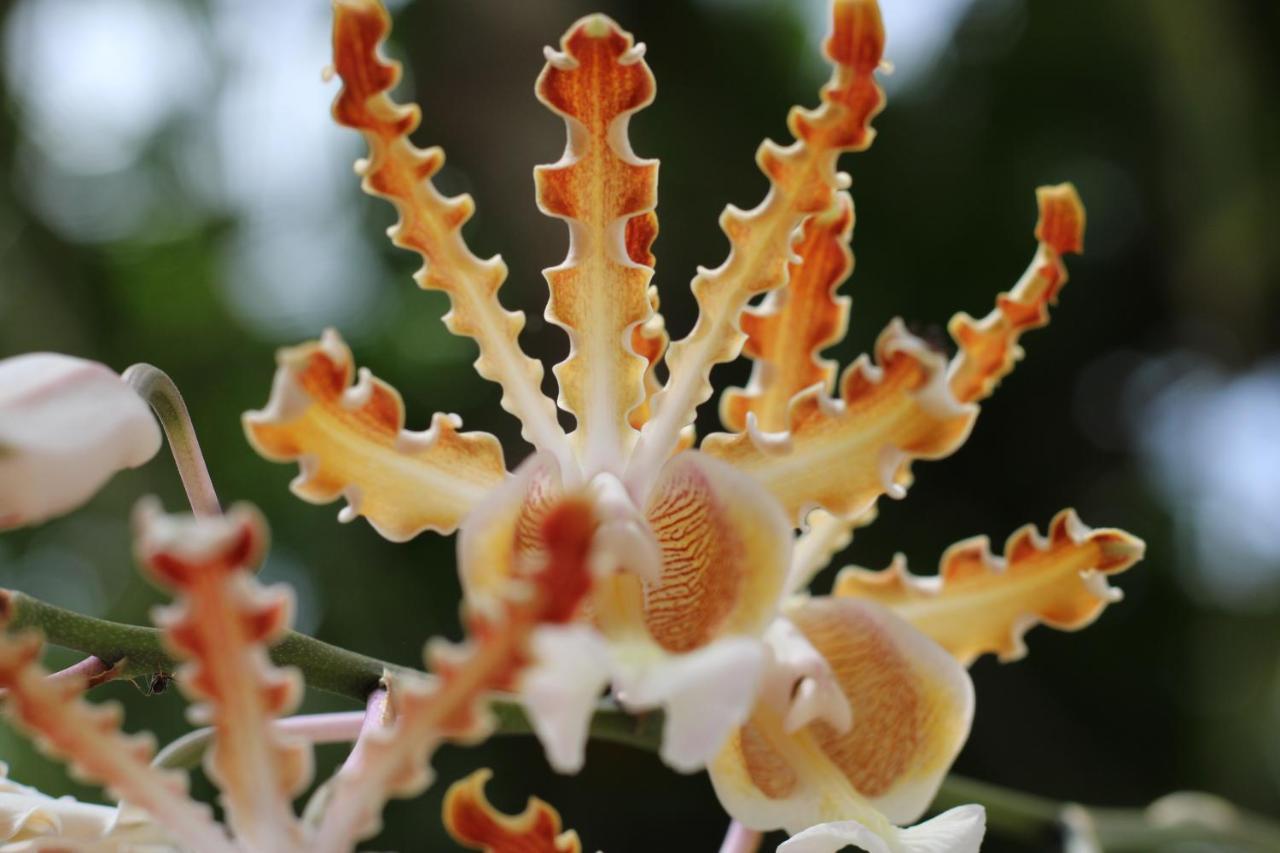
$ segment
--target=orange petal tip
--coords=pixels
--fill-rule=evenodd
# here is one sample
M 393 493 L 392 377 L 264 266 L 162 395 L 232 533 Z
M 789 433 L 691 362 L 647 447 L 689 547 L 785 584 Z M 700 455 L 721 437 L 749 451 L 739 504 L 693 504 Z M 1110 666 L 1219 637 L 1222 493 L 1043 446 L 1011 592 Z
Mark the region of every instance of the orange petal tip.
M 1084 206 L 1074 186 L 1070 182 L 1057 185 L 1039 187 L 1036 191 L 1040 217 L 1035 230 L 1037 240 L 1048 245 L 1060 254 L 1072 253 L 1077 254 L 1082 253 L 1086 218 Z

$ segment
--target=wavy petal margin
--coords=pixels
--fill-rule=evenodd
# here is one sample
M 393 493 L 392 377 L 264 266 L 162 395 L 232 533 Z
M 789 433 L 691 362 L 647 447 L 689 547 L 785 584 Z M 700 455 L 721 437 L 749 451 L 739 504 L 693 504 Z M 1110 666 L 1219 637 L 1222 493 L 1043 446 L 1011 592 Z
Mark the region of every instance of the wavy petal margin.
M 875 135 L 869 123 L 884 105 L 884 94 L 873 78 L 885 46 L 883 25 L 876 0 L 838 0 L 833 5 L 833 30 L 824 52 L 835 68 L 830 81 L 821 92 L 823 104 L 815 110 L 792 109 L 787 122 L 796 142 L 785 148 L 768 141 L 758 150 L 757 161 L 771 184 L 767 197 L 750 212 L 729 206 L 720 219 L 731 246 L 730 254 L 718 268 L 700 270 L 691 285 L 699 310 L 698 322 L 687 337 L 671 345 L 667 358 L 671 375 L 666 387 L 653 400 L 655 416 L 645 427 L 627 475 L 645 490 L 659 464 L 669 455 L 699 404 L 711 395 L 710 372 L 713 365 L 735 359 L 745 340 L 738 323 L 741 312 L 753 296 L 785 285 L 794 232 L 808 216 L 829 209 L 844 179 L 836 170 L 840 152 L 866 150 Z
M 788 265 L 788 285 L 768 293 L 760 307 L 745 309 L 740 323 L 747 338 L 743 353 L 754 361 L 749 384 L 743 389 L 729 388 L 720 399 L 720 417 L 727 430 L 741 431 L 746 428 L 748 414 L 754 415 L 758 428 L 767 432 L 785 431 L 789 426 L 789 405 L 795 395 L 816 385 L 830 395 L 837 375 L 837 363 L 819 357 L 819 351 L 845 338 L 849 314 L 849 298 L 835 294 L 853 270 L 853 257 L 849 245 L 854 221 L 853 200 L 847 192 L 839 192 L 835 206 L 806 220 L 795 250 L 797 260 Z
M 525 438 L 538 448 L 552 452 L 566 466 L 570 460 L 567 440 L 557 421 L 554 403 L 541 392 L 542 364 L 521 351 L 517 338 L 524 325 L 524 314 L 503 309 L 497 294 L 508 273 L 500 256 L 481 261 L 470 251 L 460 231 L 475 209 L 468 195 L 445 198 L 430 181 L 445 162 L 441 148 L 418 149 L 408 138 L 420 123 L 420 109 L 395 103 L 388 94 L 400 78 L 400 64 L 382 60 L 378 48 L 391 29 L 390 16 L 378 0 L 334 0 L 333 66 L 344 85 L 333 106 L 335 121 L 361 132 L 369 146 L 370 156 L 356 163 L 365 191 L 393 202 L 401 218 L 388 232 L 394 244 L 420 254 L 425 264 L 415 277 L 422 288 L 445 291 L 453 305 L 444 322 L 452 333 L 474 338 L 481 352 L 475 364 L 478 374 L 497 383 L 503 388 L 502 406 L 521 421 Z
M 480 769 L 450 786 L 443 804 L 444 823 L 451 837 L 465 847 L 490 853 L 581 853 L 581 844 L 574 830 L 562 831 L 560 816 L 554 807 L 537 798 L 530 798 L 523 812 L 513 817 L 498 811 L 489 801 L 484 791 L 485 784 L 493 776 L 489 769 Z
M 505 479 L 502 448 L 494 436 L 481 432 L 459 432 L 460 420 L 454 415 L 436 414 L 428 431 L 414 432 L 404 429 L 404 405 L 397 391 L 362 367 L 357 384 L 351 385 L 355 372 L 351 350 L 332 328 L 319 341 L 281 350 L 277 356 L 278 366 L 269 401 L 263 410 L 247 412 L 241 420 L 250 443 L 263 457 L 277 462 L 298 461 L 301 473 L 291 484 L 292 492 L 311 503 L 326 503 L 345 496 L 347 504 L 338 518 L 347 522 L 363 514 L 380 534 L 391 541 L 406 541 L 425 530 L 452 533 L 470 509 Z
M 186 774 L 154 768 L 150 763 L 155 751 L 154 739 L 148 734 L 127 735 L 121 731 L 122 709 L 117 703 L 90 704 L 81 698 L 87 685 L 83 681 L 47 679 L 48 673 L 38 662 L 44 644 L 36 634 L 0 635 L 0 688 L 6 689 L 5 712 L 15 726 L 31 735 L 44 752 L 67 761 L 73 773 L 83 780 L 105 785 L 110 792 L 146 812 L 187 849 L 224 853 L 237 853 L 237 849 L 213 820 L 209 808 L 188 798 Z
M 795 834 L 822 822 L 856 820 L 882 837 L 894 839 L 899 831 L 894 825 L 913 822 L 924 812 L 968 734 L 973 712 L 973 689 L 967 673 L 943 649 L 888 610 L 871 602 L 823 597 L 797 600 L 785 614 L 824 659 L 852 712 L 852 726 L 842 732 L 822 717 L 797 727 L 788 724 L 789 711 L 762 701 L 747 724 L 741 727 L 709 768 L 716 792 L 728 812 L 747 827 L 763 831 L 782 827 Z
M 491 691 L 511 689 L 529 661 L 528 640 L 539 625 L 568 623 L 591 588 L 589 557 L 597 523 L 591 504 L 581 499 L 567 498 L 548 511 L 542 521 L 543 563 L 509 582 L 505 598 L 471 608 L 465 615 L 469 639 L 458 646 L 435 640 L 427 648 L 427 663 L 435 678 L 425 683 L 390 677 L 393 720 L 386 726 L 368 728 L 357 745 L 362 759 L 344 766 L 333 779 L 333 794 L 316 837 L 317 851 L 346 851 L 355 840 L 376 832 L 383 803 L 391 796 L 413 796 L 430 783 L 429 760 L 435 748 L 446 739 L 472 743 L 486 736 L 493 726 L 486 700 Z
M 177 675 L 180 686 L 197 704 L 188 711 L 193 723 L 214 727 L 214 743 L 205 758 L 205 770 L 221 791 L 229 823 L 240 841 L 252 849 L 284 851 L 301 849 L 304 833 L 292 810 L 292 800 L 309 782 L 313 772 L 309 745 L 283 739 L 271 722 L 297 708 L 303 683 L 297 670 L 276 668 L 268 661 L 267 648 L 289 628 L 293 606 L 292 592 L 287 586 L 263 587 L 252 576 L 266 548 L 267 528 L 258 511 L 244 504 L 233 507 L 224 517 L 208 518 L 163 515 L 155 504 L 143 503 L 135 516 L 138 557 L 154 581 L 178 594 L 175 604 L 157 610 L 154 617 L 175 655 L 187 662 Z
M 957 399 L 964 402 L 979 401 L 990 395 L 1023 355 L 1018 343 L 1021 333 L 1045 326 L 1049 321 L 1049 306 L 1053 305 L 1068 277 L 1062 254 L 1082 252 L 1086 213 L 1073 184 L 1038 187 L 1036 192 L 1039 216 L 1034 233 L 1039 245 L 1030 266 L 1012 290 L 998 297 L 996 308 L 979 322 L 963 312 L 953 316 L 948 329 L 960 348 L 949 370 L 949 383 Z
M 888 607 L 944 647 L 965 666 L 987 653 L 996 654 L 1002 662 L 1020 659 L 1027 653 L 1023 635 L 1039 623 L 1065 631 L 1079 630 L 1095 622 L 1107 605 L 1121 599 L 1121 591 L 1110 586 L 1106 577 L 1125 571 L 1143 558 L 1145 543 L 1120 529 L 1089 529 L 1070 508 L 1057 514 L 1049 526 L 1048 537 L 1041 536 L 1032 524 L 1024 526 L 1007 539 L 1003 558 L 992 555 L 987 537 L 977 537 L 952 545 L 943 555 L 938 576 L 915 576 L 907 570 L 905 559 L 900 554 L 887 570 L 875 572 L 850 566 L 839 573 L 833 592 L 835 596 L 871 600 Z
M 547 61 L 535 88 L 540 101 L 566 121 L 569 142 L 559 162 L 535 169 L 538 207 L 546 214 L 563 219 L 569 227 L 570 247 L 565 262 L 544 272 L 551 290 L 546 317 L 566 330 L 570 338 L 570 355 L 554 370 L 560 385 L 560 405 L 579 420 L 574 439 L 585 469 L 593 473 L 608 469 L 620 474 L 620 463 L 636 438 L 628 414 L 645 400 L 646 360 L 629 346 L 635 329 L 649 319 L 652 310 L 648 290 L 653 267 L 633 259 L 632 254 L 648 255 L 649 213 L 657 203 L 657 161 L 637 159 L 626 134 L 629 117 L 653 101 L 654 79 L 643 59 L 644 47 L 605 15 L 595 14 L 577 21 L 561 39 L 561 51 L 546 50 Z
M 841 518 L 854 519 L 870 510 L 882 493 L 901 498 L 909 482 L 911 460 L 944 458 L 963 444 L 977 416 L 977 406 L 958 404 L 947 387 L 945 358 L 895 320 L 877 339 L 875 365 L 864 356 L 851 365 L 841 380 L 842 398 L 832 401 L 817 387 L 799 395 L 791 405 L 789 433 L 764 434 L 749 424 L 746 433 L 708 435 L 701 449 L 751 475 L 781 502 L 796 526 L 815 505 Z

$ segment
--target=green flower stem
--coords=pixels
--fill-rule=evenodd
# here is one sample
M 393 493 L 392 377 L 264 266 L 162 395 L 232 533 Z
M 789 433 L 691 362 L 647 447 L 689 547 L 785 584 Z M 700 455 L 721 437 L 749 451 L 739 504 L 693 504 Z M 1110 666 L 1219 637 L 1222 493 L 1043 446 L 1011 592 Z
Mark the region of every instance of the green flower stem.
M 1280 851 L 1280 825 L 1205 794 L 1172 794 L 1143 809 L 1081 807 L 953 775 L 943 782 L 934 807 L 940 810 L 966 803 L 980 803 L 987 809 L 987 822 L 992 832 L 1039 849 L 1055 849 L 1070 839 L 1072 850 L 1147 851 L 1199 845 L 1245 851 Z M 168 679 L 177 665 L 164 649 L 160 630 L 127 625 L 86 616 L 38 600 L 21 592 L 0 590 L 0 622 L 7 618 L 10 629 L 39 628 L 49 642 L 85 653 L 116 669 L 117 678 Z M 428 678 L 425 673 L 397 666 L 291 632 L 270 651 L 276 664 L 298 666 L 309 686 L 347 697 L 363 704 L 386 672 Z M 630 715 L 609 702 L 602 702 L 590 725 L 592 738 L 656 752 L 661 744 L 662 713 Z M 193 767 L 212 739 L 207 730 L 198 730 L 172 743 L 156 759 L 169 767 Z M 492 703 L 499 735 L 527 735 L 533 730 L 519 703 L 509 696 L 495 696 Z M 299 719 L 299 726 L 313 725 Z
M 215 516 L 222 513 L 187 407 L 177 386 L 165 372 L 149 364 L 140 363 L 127 368 L 122 377 L 151 407 L 163 429 L 193 512 L 196 516 Z

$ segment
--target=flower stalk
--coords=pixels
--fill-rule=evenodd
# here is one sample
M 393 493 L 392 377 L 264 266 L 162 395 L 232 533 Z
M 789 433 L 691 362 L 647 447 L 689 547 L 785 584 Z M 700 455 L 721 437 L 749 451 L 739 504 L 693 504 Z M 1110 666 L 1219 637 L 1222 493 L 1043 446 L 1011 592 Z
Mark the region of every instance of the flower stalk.
M 165 372 L 150 364 L 140 363 L 129 367 L 121 376 L 151 408 L 162 426 L 192 510 L 196 516 L 210 517 L 220 515 L 221 508 L 185 402 L 175 383 Z

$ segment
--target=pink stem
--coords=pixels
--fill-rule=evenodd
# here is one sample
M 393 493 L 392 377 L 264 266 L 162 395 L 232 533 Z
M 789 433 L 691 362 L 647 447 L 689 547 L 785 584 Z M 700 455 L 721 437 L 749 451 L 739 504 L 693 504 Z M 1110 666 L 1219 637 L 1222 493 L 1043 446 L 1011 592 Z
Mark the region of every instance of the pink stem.
M 763 837 L 760 832 L 748 829 L 734 819 L 730 825 L 719 853 L 756 853 L 760 847 Z
M 118 666 L 109 666 L 96 656 L 90 656 L 70 666 L 45 676 L 48 683 L 57 685 L 77 681 L 86 685 L 86 689 L 113 680 L 119 672 Z M 7 689 L 0 689 L 0 699 L 7 694 Z
M 303 715 L 282 718 L 275 721 L 272 726 L 276 731 L 286 734 L 296 736 L 310 743 L 334 743 L 349 742 L 355 739 L 363 728 L 365 712 L 354 711 Z
M 358 735 L 354 745 L 343 765 L 340 772 L 352 772 L 364 761 L 365 745 L 369 736 L 374 732 L 385 728 L 389 723 L 388 691 L 384 688 L 379 688 L 369 696 Z

